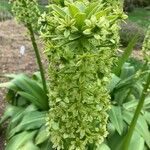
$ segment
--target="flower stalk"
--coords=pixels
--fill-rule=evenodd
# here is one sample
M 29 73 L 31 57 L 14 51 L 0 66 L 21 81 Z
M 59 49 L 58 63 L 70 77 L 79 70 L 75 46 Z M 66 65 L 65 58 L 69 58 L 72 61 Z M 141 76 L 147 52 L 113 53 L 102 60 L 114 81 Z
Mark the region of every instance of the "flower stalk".
M 144 101 L 148 93 L 148 91 L 150 87 L 150 73 L 148 73 L 146 81 L 144 85 L 143 91 L 140 99 L 134 114 L 133 118 L 129 127 L 129 129 L 127 135 L 126 135 L 122 145 L 121 150 L 128 150 L 129 148 L 130 143 L 135 129 L 138 119 L 144 104 Z M 145 65 L 144 63 L 143 68 L 149 64 L 150 60 L 150 25 L 149 27 L 144 40 L 142 49 L 143 55 L 144 61 L 145 59 Z
M 137 121 L 143 107 L 144 101 L 147 95 L 147 92 L 149 88 L 150 84 L 150 72 L 147 77 L 147 78 L 142 94 L 139 102 L 135 111 L 134 116 L 132 120 L 127 134 L 124 141 L 123 142 L 122 146 L 122 150 L 128 150 L 129 148 L 129 147 L 133 133 L 134 132 Z
M 36 57 L 37 62 L 40 72 L 42 80 L 43 88 L 46 94 L 47 93 L 48 93 L 46 82 L 44 71 L 44 70 L 41 59 L 39 51 L 35 38 L 32 26 L 31 24 L 27 24 L 27 27 L 30 33 L 30 37 L 32 42 L 33 47 Z
M 19 22 L 23 23 L 28 30 L 30 34 L 30 36 L 32 43 L 36 58 L 39 69 L 41 76 L 42 80 L 43 88 L 46 94 L 47 93 L 48 93 L 46 82 L 44 70 L 41 59 L 38 47 L 36 41 L 34 33 L 34 29 L 35 31 L 38 27 L 38 19 L 40 15 L 40 10 L 39 12 L 38 4 L 36 0 L 11 0 L 9 1 L 13 4 L 12 7 L 12 11 L 16 18 Z

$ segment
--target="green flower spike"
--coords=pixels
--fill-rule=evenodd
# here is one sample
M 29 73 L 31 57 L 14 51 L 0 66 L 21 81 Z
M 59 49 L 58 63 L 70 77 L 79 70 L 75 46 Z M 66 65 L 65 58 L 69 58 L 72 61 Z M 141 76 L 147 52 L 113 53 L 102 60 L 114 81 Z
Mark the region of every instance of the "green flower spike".
M 148 62 L 150 62 L 150 26 L 149 26 L 144 40 L 142 48 L 143 55 L 144 59 Z
M 41 35 L 45 42 L 45 50 L 49 60 L 49 102 L 50 108 L 47 118 L 47 127 L 49 131 L 50 138 L 53 144 L 53 147 L 58 149 L 75 150 L 86 150 L 90 144 L 94 144 L 96 146 L 101 144 L 107 136 L 108 133 L 106 128 L 108 119 L 107 110 L 110 109 L 110 98 L 106 88 L 110 78 L 111 70 L 115 57 L 119 42 L 119 23 L 124 17 L 123 12 L 115 11 L 115 8 L 110 5 L 106 5 L 102 1 L 92 2 L 90 3 L 78 1 L 74 2 L 64 1 L 65 6 L 63 7 L 53 4 L 49 6 L 50 12 L 47 14 L 43 14 L 39 21 L 41 28 Z
M 37 0 L 10 0 L 10 3 L 14 4 L 12 6 L 12 11 L 15 16 L 17 20 L 18 21 L 24 23 L 24 25 L 30 24 L 34 24 L 34 25 L 36 29 L 37 25 L 36 23 L 38 22 L 39 15 L 40 17 L 40 12 L 38 6 Z

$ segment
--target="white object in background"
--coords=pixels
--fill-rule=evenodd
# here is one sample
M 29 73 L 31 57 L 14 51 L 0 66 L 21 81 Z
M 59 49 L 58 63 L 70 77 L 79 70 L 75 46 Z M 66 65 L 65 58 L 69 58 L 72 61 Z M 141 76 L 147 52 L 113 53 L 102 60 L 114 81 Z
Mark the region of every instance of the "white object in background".
M 23 55 L 25 54 L 25 51 L 26 49 L 24 45 L 23 44 L 20 48 L 20 54 Z

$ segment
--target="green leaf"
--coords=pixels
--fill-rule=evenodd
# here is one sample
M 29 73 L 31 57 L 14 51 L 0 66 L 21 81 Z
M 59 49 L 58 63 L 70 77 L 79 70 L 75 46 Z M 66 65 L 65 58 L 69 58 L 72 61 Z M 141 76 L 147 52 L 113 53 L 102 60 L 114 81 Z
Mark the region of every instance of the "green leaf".
M 8 137 L 9 138 L 11 138 L 15 134 L 21 131 L 30 130 L 36 129 L 40 128 L 44 123 L 45 125 L 45 120 L 46 112 L 42 112 L 34 111 L 33 112 L 29 112 L 23 116 L 23 118 L 21 122 L 12 130 L 9 132 Z
M 145 111 L 147 112 L 144 113 L 144 117 L 148 124 L 150 125 L 150 112 Z
M 35 144 L 37 145 L 42 143 L 48 139 L 49 138 L 48 135 L 45 125 L 43 126 L 42 126 L 37 135 L 35 139 Z
M 36 131 L 29 131 L 31 132 L 27 131 L 25 131 L 23 132 L 19 134 L 18 134 L 11 139 L 10 140 L 7 144 L 5 150 L 20 150 L 21 147 L 28 141 L 32 141 L 32 140 L 36 133 Z
M 121 107 L 119 106 L 112 106 L 111 110 L 109 112 L 109 116 L 110 120 L 117 131 L 120 135 L 122 134 L 124 126 L 122 125 L 124 125 L 123 122 L 123 118 L 121 110 Z
M 126 87 L 127 88 L 119 89 L 115 89 L 115 91 L 111 93 L 115 95 L 113 95 L 115 101 L 120 105 L 122 105 L 127 99 L 130 93 L 130 88 Z
M 137 100 L 134 100 L 127 102 L 123 104 L 123 106 L 126 110 L 131 111 L 135 110 L 137 106 L 138 102 Z M 150 98 L 149 97 L 145 99 L 143 109 L 145 109 L 150 108 L 149 103 L 150 105 Z
M 19 76 L 13 80 L 12 81 L 13 83 L 24 91 L 33 95 L 34 97 L 41 98 L 42 98 L 44 102 L 46 98 L 46 96 L 43 89 L 39 86 L 38 85 L 34 80 L 29 78 L 26 76 L 22 74 L 21 75 L 17 75 Z
M 21 95 L 25 98 L 29 98 L 26 100 L 28 100 L 32 103 L 34 104 L 39 108 L 43 110 L 48 110 L 49 107 L 48 102 L 48 98 L 44 91 L 39 84 L 35 80 L 31 79 L 25 75 L 23 74 L 18 74 L 20 75 L 16 75 L 14 79 L 9 82 L 1 84 L 0 83 L 0 87 L 5 87 L 14 91 Z
M 145 99 L 144 104 L 143 110 L 145 110 L 146 112 L 150 112 L 150 96 L 149 96 Z M 148 111 L 146 111 L 146 110 L 147 110 Z
M 117 76 L 114 74 L 112 74 L 110 83 L 108 84 L 107 88 L 110 93 L 112 92 L 121 79 Z
M 138 38 L 139 37 L 135 36 L 128 45 L 126 49 L 125 49 L 123 54 L 119 59 L 117 66 L 114 68 L 113 72 L 118 76 L 120 76 L 121 69 L 124 64 L 127 60 L 131 54 L 136 43 Z
M 85 10 L 85 12 L 87 16 L 87 18 L 90 18 L 95 12 L 96 14 L 96 10 L 97 12 L 98 8 L 101 8 L 103 6 L 102 3 L 100 7 L 99 2 L 92 2 L 94 3 L 90 3 Z
M 78 13 L 75 15 L 76 25 L 77 25 L 80 30 L 84 24 L 84 21 L 86 17 L 86 14 L 84 13 Z
M 131 142 L 129 146 L 129 150 L 143 150 L 144 148 L 144 139 L 138 134 L 140 133 L 138 133 L 135 131 L 134 130 L 133 136 L 131 140 Z
M 29 101 L 34 104 L 39 108 L 43 110 L 47 110 L 47 108 L 45 104 L 44 103 L 43 104 L 41 100 L 37 98 L 32 96 L 32 95 L 25 92 L 18 92 L 19 96 L 20 95 Z
M 111 150 L 107 144 L 103 143 L 101 145 L 97 147 L 97 149 L 102 150 Z
M 130 101 L 123 104 L 123 107 L 127 110 L 133 110 L 131 111 L 135 110 L 136 107 L 138 103 L 138 101 L 136 100 L 132 101 Z
M 23 110 L 25 110 L 23 108 L 14 106 L 9 104 L 8 104 L 5 109 L 5 111 L 3 115 L 0 120 L 0 125 L 10 117 L 12 117 L 16 114 L 22 111 Z
M 54 4 L 53 3 L 52 8 L 58 15 L 59 15 L 63 18 L 65 18 L 66 14 L 66 12 L 61 9 L 61 8 Z
M 41 150 L 56 150 L 52 148 L 53 146 L 51 142 L 49 141 L 51 140 L 48 140 L 46 141 L 40 145 L 39 146 Z
M 8 135 L 11 131 L 12 130 L 20 123 L 22 119 L 25 114 L 30 112 L 31 114 L 32 111 L 36 111 L 37 109 L 35 106 L 31 105 L 30 104 L 27 108 L 23 108 L 23 109 L 17 112 L 13 115 L 11 117 L 10 123 L 8 125 L 6 133 L 6 137 L 8 138 Z
M 21 146 L 19 150 L 41 150 L 31 141 L 26 142 L 23 146 Z
M 134 66 L 131 66 L 130 63 L 124 63 L 123 68 L 122 66 L 120 77 L 121 79 L 125 79 L 135 74 L 135 70 Z
M 144 139 L 148 147 L 150 148 L 150 139 L 149 141 L 150 137 L 150 132 L 149 132 L 147 123 L 145 119 L 142 115 L 140 115 L 137 122 L 135 129 Z M 133 114 L 135 114 L 127 111 L 123 111 L 123 118 L 130 126 L 131 121 L 133 117 Z
M 34 80 L 39 81 L 42 83 L 42 80 L 40 72 L 34 72 L 32 77 L 33 77 Z
M 10 82 L 5 82 L 7 83 L 2 83 L 0 84 L 0 88 L 6 88 L 16 91 L 20 90 L 19 89 L 14 83 Z
M 80 11 L 75 5 L 71 4 L 68 5 L 69 11 L 71 16 L 73 17 L 78 13 L 80 13 Z
M 97 19 L 99 20 L 99 18 L 106 15 L 107 11 L 105 10 L 101 10 L 103 11 L 99 11 L 99 12 L 95 14 Z
M 17 77 L 19 75 L 15 74 L 5 74 L 4 77 L 6 77 L 10 79 L 13 79 Z
M 135 77 L 136 74 L 133 75 L 123 80 L 120 80 L 120 81 L 117 85 L 115 89 L 118 91 L 120 89 L 122 89 L 126 88 L 126 89 L 131 87 L 140 79 L 136 78 Z
M 108 141 L 108 146 L 109 146 L 111 150 L 120 150 L 120 147 L 122 143 L 124 136 L 122 135 L 120 136 L 117 131 L 114 133 L 114 134 L 109 137 L 108 136 L 107 143 Z

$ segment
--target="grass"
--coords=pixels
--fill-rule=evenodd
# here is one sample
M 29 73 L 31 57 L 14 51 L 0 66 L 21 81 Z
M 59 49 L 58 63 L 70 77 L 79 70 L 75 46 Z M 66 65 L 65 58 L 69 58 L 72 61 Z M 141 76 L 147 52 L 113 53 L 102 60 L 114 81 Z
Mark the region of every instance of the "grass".
M 143 8 L 135 8 L 134 11 L 128 14 L 129 16 L 129 20 L 133 22 L 134 22 L 140 26 L 144 29 L 146 29 L 150 24 L 150 10 L 147 10 Z

